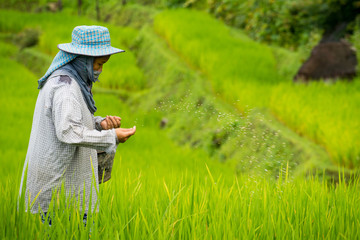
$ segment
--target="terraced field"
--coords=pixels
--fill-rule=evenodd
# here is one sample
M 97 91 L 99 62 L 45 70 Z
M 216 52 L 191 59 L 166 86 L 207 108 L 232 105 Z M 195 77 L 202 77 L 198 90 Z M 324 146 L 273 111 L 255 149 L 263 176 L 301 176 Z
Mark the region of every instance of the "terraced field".
M 169 10 L 156 15 L 154 22 L 154 28 L 181 57 L 192 66 L 202 72 L 211 83 L 214 91 L 224 97 L 228 102 L 233 103 L 241 110 L 266 107 L 281 121 L 298 133 L 311 139 L 325 148 L 330 155 L 333 164 L 350 168 L 358 167 L 360 154 L 359 109 L 360 98 L 359 91 L 359 78 L 351 83 L 340 83 L 334 84 L 314 83 L 306 85 L 294 85 L 291 78 L 295 73 L 299 65 L 296 61 L 295 54 L 287 53 L 277 59 L 276 49 L 254 42 L 242 34 L 235 34 L 226 26 L 203 13 L 185 10 L 179 10 L 173 11 Z M 284 68 L 288 74 L 284 75 L 279 74 Z
M 187 11 L 168 11 L 157 15 L 153 26 L 146 26 L 140 30 L 108 25 L 115 46 L 123 46 L 127 52 L 111 58 L 94 90 L 99 115 L 121 115 L 124 127 L 138 126 L 136 135 L 118 148 L 111 180 L 99 186 L 99 212 L 89 214 L 88 225 L 84 227 L 80 216 L 82 212 L 73 205 L 68 206 L 64 194 L 53 200 L 54 223 L 52 227 L 41 223 L 40 216 L 24 213 L 23 204 L 17 205 L 20 178 L 29 138 L 33 111 L 38 90 L 36 81 L 56 52 L 56 44 L 69 41 L 70 33 L 74 26 L 82 24 L 104 24 L 83 18 L 72 17 L 65 14 L 28 14 L 0 9 L 0 73 L 3 85 L 0 89 L 1 109 L 0 160 L 2 164 L 0 190 L 3 194 L 0 203 L 1 239 L 56 239 L 60 238 L 75 239 L 233 239 L 274 239 L 303 238 L 322 239 L 359 238 L 360 216 L 358 192 L 359 182 L 357 177 L 345 178 L 346 171 L 340 171 L 336 178 L 337 184 L 332 184 L 322 172 L 315 176 L 294 177 L 292 168 L 298 168 L 296 160 L 313 156 L 313 145 L 285 128 L 277 120 L 269 121 L 267 115 L 257 116 L 255 109 L 267 108 L 287 125 L 326 148 L 331 155 L 331 161 L 324 157 L 318 159 L 353 168 L 357 168 L 358 144 L 356 126 L 356 112 L 358 80 L 351 84 L 295 86 L 289 83 L 289 79 L 273 69 L 293 67 L 279 65 L 271 48 L 253 42 L 237 32 L 232 31 L 202 13 Z M 9 39 L 25 28 L 37 28 L 41 32 L 38 46 L 20 51 Z M 158 126 L 161 121 L 169 121 L 163 129 Z M 324 135 L 332 137 L 326 143 L 323 139 Z M 261 170 L 251 175 L 254 168 Z M 308 163 L 317 166 L 311 158 Z M 264 85 L 262 79 L 270 79 Z M 323 125 L 331 130 L 323 131 Z M 283 133 L 287 138 L 279 137 Z M 221 33 L 223 38 L 216 37 Z

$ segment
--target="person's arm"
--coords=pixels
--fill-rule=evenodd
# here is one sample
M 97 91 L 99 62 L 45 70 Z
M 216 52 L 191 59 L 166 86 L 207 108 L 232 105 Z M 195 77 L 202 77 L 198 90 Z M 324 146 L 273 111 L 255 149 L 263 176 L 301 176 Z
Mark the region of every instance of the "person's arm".
M 102 130 L 108 130 L 114 128 L 120 128 L 121 124 L 121 118 L 117 116 L 106 116 L 106 118 L 105 118 L 100 122 L 100 126 Z
M 100 131 L 103 130 L 102 125 L 101 127 L 101 122 L 107 118 L 99 116 L 94 116 L 93 120 L 94 118 L 94 121 L 96 130 Z
M 116 150 L 116 141 L 117 137 L 115 129 L 105 130 L 99 131 L 95 129 L 92 130 L 84 126 L 81 106 L 77 98 L 79 98 L 71 91 L 67 91 L 63 89 L 58 89 L 54 95 L 52 112 L 57 138 L 62 142 L 79 146 L 92 148 L 109 153 L 114 153 Z

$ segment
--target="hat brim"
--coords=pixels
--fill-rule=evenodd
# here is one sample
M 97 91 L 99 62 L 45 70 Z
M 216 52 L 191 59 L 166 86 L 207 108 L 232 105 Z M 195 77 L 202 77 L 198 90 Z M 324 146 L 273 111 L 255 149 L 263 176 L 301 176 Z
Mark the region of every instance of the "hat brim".
M 113 46 L 109 46 L 104 48 L 102 48 L 84 49 L 73 46 L 71 43 L 67 43 L 63 44 L 58 44 L 58 49 L 68 53 L 81 55 L 99 57 L 99 56 L 103 56 L 112 55 L 118 53 L 125 52 L 124 50 L 112 47 Z

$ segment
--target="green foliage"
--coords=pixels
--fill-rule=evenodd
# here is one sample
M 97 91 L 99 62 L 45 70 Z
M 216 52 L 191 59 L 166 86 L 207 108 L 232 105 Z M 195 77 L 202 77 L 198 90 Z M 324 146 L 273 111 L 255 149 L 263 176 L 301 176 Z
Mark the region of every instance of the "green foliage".
M 209 158 L 203 151 L 174 145 L 167 137 L 166 133 L 157 129 L 156 125 L 157 113 L 133 115 L 128 107 L 113 95 L 95 94 L 99 109 L 98 115 L 103 115 L 121 112 L 125 128 L 137 123 L 138 131 L 128 142 L 122 145 L 115 158 L 111 181 L 100 185 L 99 202 L 99 212 L 89 213 L 87 225 L 83 226 L 80 209 L 70 203 L 63 192 L 55 196 L 51 211 L 52 227 L 41 223 L 40 215 L 25 213 L 23 203 L 17 210 L 18 191 L 22 166 L 25 157 L 31 123 L 31 118 L 37 94 L 35 78 L 26 68 L 6 58 L 0 57 L 0 66 L 4 87 L 0 89 L 1 102 L 6 102 L 0 113 L 7 118 L 1 118 L 2 131 L 0 149 L 0 162 L 7 168 L 2 168 L 0 187 L 3 196 L 0 201 L 0 218 L 9 220 L 4 221 L 0 233 L 1 239 L 25 239 L 30 236 L 39 239 L 68 237 L 74 239 L 140 239 L 199 238 L 204 239 L 230 238 L 258 238 L 267 239 L 292 237 L 321 239 L 340 235 L 350 239 L 359 238 L 360 218 L 358 191 L 360 181 L 356 178 L 346 184 L 340 171 L 340 180 L 336 186 L 317 178 L 301 179 L 293 179 L 286 169 L 276 181 L 260 177 L 255 178 L 244 175 L 234 176 L 231 167 Z M 135 121 L 141 117 L 142 123 Z
M 48 55 L 40 52 L 33 48 L 27 48 L 21 51 L 20 51 L 16 54 L 16 58 L 17 62 L 21 63 L 33 72 L 38 78 L 42 77 L 47 70 L 50 65 L 52 61 L 52 58 Z
M 360 136 L 355 127 L 352 123 L 356 123 L 360 114 L 357 107 L 359 100 L 356 92 L 358 81 L 330 86 L 334 90 L 328 94 L 326 84 L 316 84 L 305 86 L 290 84 L 289 72 L 294 72 L 299 63 L 294 62 L 294 57 L 291 61 L 294 68 L 286 68 L 286 63 L 276 62 L 280 54 L 287 55 L 285 53 L 254 42 L 239 34 L 232 34 L 227 27 L 202 13 L 183 10 L 165 11 L 157 15 L 154 22 L 154 28 L 182 58 L 192 66 L 200 71 L 211 81 L 214 91 L 218 93 L 230 103 L 235 105 L 242 111 L 253 108 L 266 107 L 287 125 L 300 134 L 305 136 L 325 147 L 332 157 L 333 164 L 351 168 L 358 167 L 358 158 L 360 154 L 360 143 L 356 140 Z M 276 70 L 280 63 L 280 69 L 287 75 L 281 76 Z M 344 133 L 348 140 L 339 137 Z M 348 108 L 344 109 L 343 102 L 347 103 Z M 341 100 L 336 98 L 337 93 L 341 95 Z M 338 139 L 343 139 L 340 145 Z
M 208 1 L 207 9 L 211 14 L 232 26 L 243 29 L 252 38 L 259 41 L 270 43 L 293 48 L 307 44 L 308 40 L 313 33 L 334 29 L 338 23 L 347 22 L 352 22 L 359 10 L 358 1 L 346 0 L 300 0 L 252 0 L 248 1 L 228 0 L 216 0 L 212 1 Z
M 319 168 L 327 168 L 323 165 L 328 159 L 326 153 L 321 149 L 315 147 L 280 125 L 275 125 L 276 120 L 264 111 L 250 111 L 245 115 L 234 111 L 234 107 L 215 98 L 210 94 L 211 88 L 207 80 L 203 75 L 191 69 L 175 54 L 166 48 L 166 43 L 148 28 L 143 28 L 139 35 L 137 46 L 137 55 L 140 65 L 149 82 L 147 91 L 129 103 L 133 106 L 137 106 L 138 110 L 152 111 L 154 107 L 162 116 L 162 120 L 166 122 L 165 127 L 170 134 L 171 138 L 180 143 L 195 148 L 205 149 L 208 153 L 221 161 L 233 164 L 236 171 L 255 174 L 276 176 L 282 167 L 289 161 L 289 171 L 294 172 L 305 172 L 309 170 L 303 168 L 305 162 L 310 161 Z
M 351 42 L 354 47 L 355 47 L 357 54 L 358 63 L 357 72 L 360 72 L 360 40 L 359 42 L 360 36 L 360 15 L 356 20 L 354 24 L 354 33 L 351 38 Z
M 36 101 L 37 87 L 36 77 L 28 70 L 24 67 L 11 60 L 5 55 L 1 54 L 0 63 L 0 73 L 2 77 L 2 87 L 0 91 L 0 101 L 2 106 L 0 110 L 1 116 L 5 116 L 0 119 L 1 132 L 0 137 L 0 145 L 2 150 L 0 152 L 0 159 L 7 167 L 0 170 L 1 175 L 6 179 L 10 174 L 14 174 L 20 170 L 23 163 L 23 158 L 26 153 L 28 137 L 30 135 L 32 114 L 33 114 L 33 107 Z M 8 52 L 9 46 L 0 42 L 0 52 L 3 53 Z M 16 161 L 13 159 L 19 159 Z
M 303 115 L 301 109 L 293 109 L 285 106 L 292 103 L 291 98 L 296 99 L 299 86 L 292 86 L 288 84 L 277 86 L 278 82 L 287 82 L 283 76 L 290 77 L 299 64 L 296 60 L 299 56 L 292 54 L 280 49 L 273 49 L 254 42 L 241 33 L 228 29 L 218 22 L 205 15 L 193 11 L 189 12 L 184 11 L 170 11 L 162 13 L 155 19 L 155 28 L 186 61 L 199 70 L 210 80 L 214 91 L 221 94 L 229 103 L 233 104 L 243 111 L 255 107 L 268 107 L 280 119 L 297 132 L 310 138 L 326 148 L 331 155 L 334 163 L 350 167 L 356 166 L 358 151 L 354 147 L 355 141 L 349 141 L 340 146 L 336 142 L 337 137 L 344 131 L 352 135 L 352 139 L 356 139 L 358 135 L 352 131 L 353 126 L 347 121 L 355 121 L 346 117 L 349 113 L 337 114 L 339 106 L 335 104 L 336 100 L 329 100 L 334 102 L 333 106 L 338 106 L 331 114 L 330 120 L 326 119 L 328 101 L 324 102 L 321 106 L 309 97 L 301 97 L 303 106 L 311 112 L 314 105 L 318 106 L 324 114 L 324 118 L 306 117 L 312 114 Z M 148 108 L 156 105 L 156 100 L 164 96 L 160 91 L 170 94 L 178 92 L 174 83 L 169 93 L 166 86 L 172 80 L 180 82 L 184 79 L 195 77 L 181 70 L 179 74 L 174 70 L 179 63 L 166 64 L 166 59 L 161 66 L 173 66 L 163 69 L 158 66 L 144 65 L 144 61 L 156 64 L 160 59 L 151 59 L 154 54 L 142 53 L 136 57 L 128 52 L 113 56 L 114 60 L 109 62 L 101 78 L 99 87 L 108 88 L 121 88 L 125 90 L 142 90 L 163 82 L 158 89 L 153 98 L 146 101 Z M 60 14 L 20 14 L 24 21 L 14 21 L 15 17 L 20 17 L 19 13 L 10 11 L 2 11 L 0 27 L 4 32 L 14 31 L 18 32 L 29 26 L 31 22 L 39 27 L 41 33 L 39 46 L 33 50 L 29 49 L 18 54 L 18 59 L 32 69 L 41 73 L 46 66 L 46 54 L 54 56 L 57 52 L 56 45 L 62 42 L 70 42 L 70 31 L 74 26 L 85 22 L 92 25 L 91 21 L 81 18 L 65 18 Z M 132 44 L 137 32 L 129 28 L 117 28 L 109 26 L 114 46 L 121 46 L 123 41 L 128 46 Z M 323 122 L 341 122 L 346 130 L 326 128 L 322 129 L 318 127 Z M 41 69 L 36 70 L 36 66 L 30 66 L 32 59 L 44 59 Z M 146 82 L 143 73 L 138 69 L 137 61 L 147 73 Z M 349 101 L 355 93 L 343 96 Z M 224 64 L 223 59 L 232 59 L 232 63 Z M 55 27 L 57 21 L 62 21 L 64 25 Z M 45 55 L 37 54 L 36 49 L 41 50 Z M 136 102 L 142 102 L 142 92 Z M 318 99 L 327 98 L 324 92 Z M 283 94 L 291 91 L 295 96 Z M 159 51 L 167 46 L 163 46 L 157 47 Z M 232 154 L 226 153 L 224 157 L 228 158 Z M 199 141 L 199 137 L 194 137 L 194 142 Z M 207 94 L 202 92 L 198 97 Z M 345 88 L 352 88 L 347 84 Z
M 17 51 L 17 47 L 11 44 L 0 41 L 0 55 L 4 57 L 11 57 L 16 54 Z
M 129 26 L 138 29 L 142 28 L 146 24 L 151 24 L 153 17 L 156 12 L 156 10 L 152 8 L 136 4 L 129 4 L 125 6 L 120 6 L 117 4 L 110 4 L 110 3 L 103 7 L 106 14 L 106 21 L 114 25 L 123 26 Z
M 14 41 L 16 45 L 18 45 L 21 50 L 25 48 L 34 46 L 37 44 L 38 44 L 40 34 L 38 30 L 34 29 L 27 28 L 23 31 L 14 36 L 13 42 Z
M 337 164 L 351 168 L 355 168 L 359 166 L 360 162 L 359 141 L 360 132 L 358 126 L 358 116 L 360 116 L 359 106 L 360 100 L 360 81 L 358 79 L 349 86 L 349 83 L 339 82 L 329 85 L 322 83 L 315 82 L 308 85 L 298 85 L 294 86 L 287 84 L 282 84 L 275 88 L 271 100 L 270 107 L 281 120 L 301 134 L 305 134 L 313 139 L 319 144 L 325 147 Z
M 191 70 L 172 52 L 166 50 L 164 42 L 158 40 L 148 28 L 140 33 L 137 46 L 139 64 L 150 77 L 146 91 L 138 92 L 126 103 L 114 95 L 94 93 L 99 115 L 121 115 L 123 127 L 137 126 L 137 134 L 120 146 L 115 158 L 111 181 L 100 185 L 99 202 L 99 212 L 89 213 L 88 224 L 84 228 L 81 216 L 83 212 L 75 205 L 71 205 L 63 192 L 54 197 L 52 213 L 53 226 L 42 224 L 40 216 L 25 211 L 21 199 L 18 206 L 18 188 L 29 139 L 33 111 L 38 91 L 36 77 L 29 70 L 10 58 L 18 52 L 14 46 L 0 42 L 0 73 L 2 77 L 2 88 L 0 88 L 1 113 L 0 124 L 0 160 L 2 164 L 0 186 L 2 197 L 0 201 L 0 218 L 4 219 L 0 233 L 0 239 L 57 239 L 61 238 L 76 239 L 202 239 L 236 238 L 253 239 L 295 238 L 300 239 L 320 239 L 341 238 L 356 239 L 360 238 L 359 181 L 357 177 L 345 182 L 343 172 L 338 172 L 339 180 L 336 185 L 314 177 L 293 179 L 289 172 L 290 165 L 281 166 L 277 179 L 244 175 L 234 175 L 234 169 L 229 162 L 221 163 L 212 158 L 202 149 L 194 149 L 189 146 L 178 147 L 168 137 L 168 131 L 159 129 L 158 124 L 163 116 L 163 111 L 152 111 L 153 105 L 167 93 L 170 100 L 180 101 L 166 111 L 172 111 L 174 119 L 179 117 L 179 124 L 188 126 L 195 135 L 202 132 L 194 129 L 196 118 L 205 123 L 205 129 L 217 124 L 217 129 L 229 122 L 229 128 L 236 128 L 244 125 L 224 112 L 233 109 L 207 95 L 208 84 L 200 84 L 207 76 L 205 71 L 201 73 Z M 5 11 L 0 11 L 1 16 L 6 15 L 8 22 L 0 21 L 0 29 L 19 31 L 25 27 L 23 23 L 39 25 L 43 33 L 40 38 L 50 42 L 49 46 L 43 42 L 36 48 L 29 48 L 19 53 L 31 56 L 56 53 L 56 49 L 50 46 L 57 41 L 69 42 L 69 32 L 76 19 L 59 15 L 41 15 L 37 17 L 14 12 L 8 16 Z M 253 140 L 243 148 L 253 148 L 255 152 L 262 148 L 273 147 L 267 144 L 278 142 L 270 130 L 252 127 L 259 124 L 251 120 L 245 126 L 249 128 L 249 132 L 241 132 L 245 135 L 267 138 L 258 146 L 259 141 Z M 228 129 L 224 128 L 211 135 L 203 130 L 204 136 L 213 136 L 220 141 L 225 140 L 221 146 L 231 145 Z M 111 28 L 112 40 L 132 39 L 133 32 Z M 128 67 L 133 66 L 132 71 L 139 71 L 135 59 L 128 56 Z M 272 153 L 283 157 L 287 148 L 277 147 Z M 66 25 L 53 25 L 56 17 L 67 19 Z M 341 95 L 354 94 L 344 84 Z M 143 106 L 143 111 L 134 111 L 132 102 Z M 115 71 L 116 65 L 106 65 L 106 71 Z M 14 25 L 13 19 L 26 19 L 19 25 Z M 233 37 L 245 41 L 250 41 L 241 34 Z M 184 93 L 186 89 L 192 89 L 193 95 Z M 270 49 L 266 49 L 263 56 L 269 56 Z M 315 89 L 322 91 L 322 85 L 317 85 Z M 153 66 L 160 60 L 158 68 Z M 206 118 L 213 118 L 206 124 Z M 261 122 L 267 119 L 255 118 Z M 119 59 L 126 54 L 118 54 Z M 286 99 L 289 105 L 292 99 Z M 331 99 L 328 105 L 335 103 Z M 167 106 L 159 102 L 158 106 Z M 156 40 L 151 42 L 144 38 Z M 197 49 L 196 54 L 202 53 Z
M 360 1 L 348 0 L 242 0 L 160 0 L 153 1 L 144 0 L 111 0 L 107 1 L 99 1 L 100 7 L 100 16 L 102 20 L 107 21 L 116 18 L 116 22 L 125 23 L 130 21 L 134 23 L 142 22 L 149 19 L 149 9 L 154 10 L 154 9 L 189 8 L 205 10 L 229 25 L 238 28 L 243 29 L 248 36 L 255 40 L 282 46 L 289 48 L 297 48 L 307 44 L 309 39 L 314 34 L 327 32 L 335 28 L 337 24 L 345 22 L 352 23 L 358 14 L 360 7 Z M 0 6 L 4 8 L 13 8 L 28 11 L 48 11 L 48 4 L 55 2 L 52 0 L 34 0 L 30 1 L 26 0 L 1 0 Z M 94 19 L 96 18 L 95 4 L 95 0 L 82 0 L 82 5 L 80 11 L 82 15 L 89 16 Z M 64 10 L 76 15 L 79 10 L 77 1 L 63 0 L 62 3 Z M 347 29 L 340 33 L 339 37 L 344 37 L 344 33 L 352 33 L 354 29 L 350 24 Z M 136 11 L 144 13 L 139 15 L 132 12 L 135 5 Z M 135 22 L 133 18 L 138 18 Z
M 211 80 L 216 92 L 223 94 L 228 97 L 234 102 L 239 99 L 242 103 L 242 106 L 248 105 L 253 101 L 257 101 L 257 105 L 263 106 L 267 103 L 266 93 L 263 92 L 266 88 L 252 88 L 253 81 L 260 82 L 264 85 L 270 85 L 277 82 L 281 79 L 276 70 L 276 62 L 274 57 L 270 48 L 250 40 L 244 35 L 232 36 L 229 29 L 225 27 L 222 23 L 213 19 L 208 15 L 193 11 L 181 10 L 175 11 L 165 11 L 161 13 L 155 18 L 154 25 L 155 30 L 160 34 L 164 36 L 169 43 L 176 51 L 180 51 L 181 56 L 197 68 L 201 69 L 207 77 Z M 228 59 L 232 62 L 224 64 L 224 59 Z M 266 82 L 262 77 L 266 75 Z
M 41 56 L 30 49 L 19 54 L 20 61 L 24 63 L 32 70 L 30 59 L 40 59 L 44 64 L 47 62 L 46 55 L 55 56 L 58 51 L 57 44 L 62 43 L 71 42 L 71 32 L 74 27 L 80 25 L 92 25 L 96 23 L 85 18 L 73 17 L 69 18 L 67 15 L 43 13 L 39 14 L 27 13 L 22 13 L 14 11 L 4 10 L 0 10 L 1 14 L 0 23 L 0 32 L 17 32 L 28 27 L 37 26 L 41 32 L 39 43 L 37 47 L 45 56 Z M 108 27 L 110 32 L 113 45 L 126 50 L 126 52 L 113 56 L 114 60 L 109 62 L 106 67 L 110 70 L 103 73 L 100 78 L 102 87 L 119 88 L 120 85 L 126 89 L 140 90 L 146 86 L 145 79 L 141 71 L 136 66 L 136 60 L 132 53 L 128 50 L 127 46 L 133 41 L 136 35 L 136 31 L 132 29 L 115 27 L 110 25 L 101 24 Z M 39 73 L 50 65 L 39 65 L 40 69 L 35 69 Z M 17 21 L 20 16 L 23 21 Z M 123 55 L 127 56 L 125 62 L 124 59 Z M 61 21 L 61 25 L 57 24 Z

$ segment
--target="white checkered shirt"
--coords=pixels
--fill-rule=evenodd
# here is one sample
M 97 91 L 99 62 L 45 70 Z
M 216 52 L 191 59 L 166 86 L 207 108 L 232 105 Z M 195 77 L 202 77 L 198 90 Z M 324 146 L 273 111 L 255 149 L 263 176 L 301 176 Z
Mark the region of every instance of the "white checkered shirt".
M 44 86 L 39 93 L 35 108 L 29 144 L 25 162 L 24 169 L 28 166 L 26 185 L 25 203 L 32 202 L 38 194 L 37 199 L 30 211 L 37 214 L 40 210 L 47 212 L 52 195 L 52 191 L 63 183 L 67 194 L 80 199 L 80 207 L 83 208 L 83 204 L 82 199 L 85 192 L 85 212 L 88 212 L 88 208 L 90 197 L 90 192 L 92 191 L 91 207 L 92 211 L 98 198 L 94 187 L 98 188 L 98 171 L 97 150 L 109 153 L 114 153 L 117 147 L 115 130 L 101 130 L 100 122 L 104 119 L 100 117 L 94 117 L 90 112 L 84 100 L 79 86 L 75 80 L 67 78 L 66 81 L 60 81 L 60 77 L 53 74 Z M 94 168 L 95 178 L 95 186 L 92 183 L 93 173 L 91 165 L 91 159 Z M 22 183 L 24 179 L 24 172 L 23 170 Z M 22 185 L 19 189 L 21 193 Z

